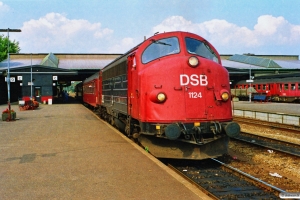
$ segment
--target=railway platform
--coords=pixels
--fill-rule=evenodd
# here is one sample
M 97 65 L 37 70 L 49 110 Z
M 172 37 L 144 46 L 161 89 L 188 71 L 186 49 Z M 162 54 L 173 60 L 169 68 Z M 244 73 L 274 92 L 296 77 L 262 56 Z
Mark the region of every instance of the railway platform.
M 116 200 L 129 199 L 170 199 L 174 200 L 189 199 L 211 199 L 197 188 L 189 183 L 138 146 L 122 134 L 100 119 L 81 104 L 71 103 L 73 104 L 58 104 L 46 105 L 42 104 L 35 110 L 20 111 L 16 103 L 10 107 L 16 111 L 16 121 L 8 122 L 0 121 L 0 200 L 23 199 L 102 199 Z M 1 112 L 6 109 L 8 105 L 0 105 Z
M 290 103 L 285 103 L 265 102 L 258 102 L 241 101 L 237 102 L 233 102 L 233 109 L 239 109 L 255 111 L 260 111 L 274 113 L 281 113 L 300 116 L 300 104 Z

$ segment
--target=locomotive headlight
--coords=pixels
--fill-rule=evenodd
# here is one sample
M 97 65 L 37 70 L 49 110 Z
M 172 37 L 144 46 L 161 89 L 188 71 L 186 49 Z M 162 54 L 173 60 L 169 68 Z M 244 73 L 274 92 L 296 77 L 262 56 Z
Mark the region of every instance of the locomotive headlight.
M 157 98 L 158 102 L 162 102 L 161 103 L 165 101 L 166 99 L 166 95 L 163 93 L 158 93 Z
M 227 101 L 229 98 L 229 94 L 226 90 L 226 92 L 222 92 L 221 95 L 221 97 L 223 101 Z
M 188 64 L 192 67 L 194 68 L 198 66 L 199 65 L 199 61 L 197 57 L 193 56 L 191 56 L 188 60 Z

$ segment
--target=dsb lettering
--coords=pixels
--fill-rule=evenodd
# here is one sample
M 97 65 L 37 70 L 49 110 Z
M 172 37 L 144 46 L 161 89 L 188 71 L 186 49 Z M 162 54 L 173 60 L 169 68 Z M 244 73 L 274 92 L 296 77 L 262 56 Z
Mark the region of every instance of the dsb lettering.
M 201 75 L 193 74 L 189 76 L 185 74 L 181 74 L 180 77 L 180 84 L 181 86 L 185 86 L 190 84 L 194 86 L 201 85 L 199 86 L 204 86 L 208 85 L 208 83 L 207 76 L 205 75 Z

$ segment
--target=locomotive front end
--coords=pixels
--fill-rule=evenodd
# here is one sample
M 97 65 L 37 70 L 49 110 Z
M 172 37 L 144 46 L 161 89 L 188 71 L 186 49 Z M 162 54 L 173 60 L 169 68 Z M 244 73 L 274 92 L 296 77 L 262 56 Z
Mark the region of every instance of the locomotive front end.
M 190 33 L 176 32 L 177 33 L 163 34 L 159 35 L 149 40 L 149 43 L 145 42 L 140 62 L 144 64 L 139 73 L 139 96 L 140 110 L 139 114 L 138 137 L 141 144 L 148 148 L 151 153 L 158 157 L 197 159 L 201 159 L 215 157 L 219 156 L 227 152 L 229 137 L 233 137 L 239 134 L 240 128 L 238 124 L 232 121 L 232 113 L 228 71 L 221 65 L 220 56 L 211 44 L 199 36 Z

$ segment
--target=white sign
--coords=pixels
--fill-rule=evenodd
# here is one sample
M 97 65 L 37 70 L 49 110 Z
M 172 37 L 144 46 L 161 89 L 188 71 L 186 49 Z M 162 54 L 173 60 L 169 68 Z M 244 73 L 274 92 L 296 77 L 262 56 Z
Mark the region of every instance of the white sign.
M 58 80 L 58 77 L 57 76 L 53 76 L 53 80 Z
M 255 82 L 252 80 L 246 80 L 246 82 Z
M 10 82 L 15 82 L 15 77 L 10 77 Z M 7 82 L 7 77 L 5 77 L 5 82 Z
M 34 85 L 33 82 L 28 82 L 28 85 Z
M 22 76 L 17 76 L 17 80 L 20 81 L 22 81 Z

